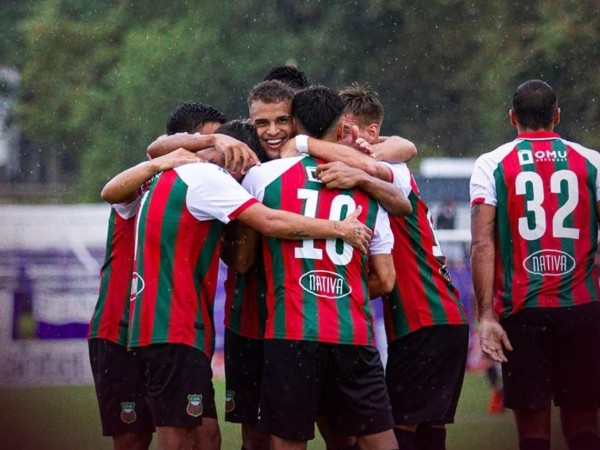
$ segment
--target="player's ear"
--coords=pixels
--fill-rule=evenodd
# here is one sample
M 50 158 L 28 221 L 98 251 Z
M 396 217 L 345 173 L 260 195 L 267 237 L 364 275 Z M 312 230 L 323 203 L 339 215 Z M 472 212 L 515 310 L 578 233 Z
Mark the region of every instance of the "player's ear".
M 343 138 L 344 124 L 343 120 L 340 120 L 338 123 L 336 135 L 336 141 L 340 141 Z
M 513 109 L 509 109 L 509 115 L 510 123 L 515 127 L 517 126 L 517 122 L 516 115 Z
M 556 126 L 560 121 L 560 108 L 557 107 L 553 115 L 553 125 Z
M 368 125 L 366 130 L 369 137 L 369 143 L 376 143 L 378 139 L 379 133 L 379 126 L 377 123 L 373 123 L 369 125 Z

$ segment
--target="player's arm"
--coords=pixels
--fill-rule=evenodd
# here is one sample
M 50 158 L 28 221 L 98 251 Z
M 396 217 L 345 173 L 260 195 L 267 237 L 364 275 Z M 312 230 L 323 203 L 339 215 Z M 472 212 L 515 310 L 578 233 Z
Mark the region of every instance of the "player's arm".
M 246 273 L 254 264 L 256 257 L 258 247 L 260 244 L 260 234 L 251 228 L 245 225 L 238 220 L 235 220 L 226 225 L 223 234 L 222 239 L 221 258 L 226 265 L 238 273 Z
M 496 207 L 481 203 L 475 203 L 471 209 L 471 228 L 472 240 L 470 257 L 475 299 L 478 306 L 479 328 L 481 347 L 484 354 L 497 362 L 507 362 L 504 350 L 513 350 L 504 330 L 499 323 L 493 307 L 495 256 L 495 231 Z
M 271 209 L 260 203 L 254 203 L 238 215 L 237 219 L 265 236 L 283 239 L 341 239 L 366 254 L 368 250 L 368 246 L 372 233 L 370 229 L 357 219 L 363 210 L 360 204 L 354 212 L 349 215 L 342 221 L 334 221 L 312 218 L 285 211 Z
M 176 133 L 172 135 L 164 135 L 159 137 L 148 146 L 147 151 L 148 157 L 153 158 L 167 154 L 179 148 L 184 148 L 193 152 L 198 152 L 201 157 L 208 162 L 211 162 L 229 170 L 235 170 L 240 167 L 242 168 L 241 173 L 246 173 L 249 168 L 255 165 L 260 165 L 260 162 L 256 154 L 244 143 L 230 136 L 217 133 L 215 134 L 203 135 L 199 133 Z
M 394 264 L 391 254 L 378 254 L 370 256 L 370 268 L 368 280 L 369 291 L 371 299 L 378 298 L 391 292 L 394 286 L 396 275 Z
M 393 184 L 370 175 L 364 171 L 338 161 L 320 165 L 317 167 L 316 176 L 321 181 L 329 188 L 346 189 L 359 188 L 378 201 L 391 215 L 398 216 L 403 216 L 412 213 L 412 207 L 410 202 L 401 190 Z
M 395 135 L 388 137 L 379 137 L 379 143 L 371 145 L 369 152 L 370 155 L 378 161 L 385 161 L 393 163 L 405 163 L 411 160 L 415 156 L 417 155 L 417 149 L 414 143 L 407 139 Z
M 101 198 L 105 201 L 112 204 L 122 203 L 131 201 L 136 198 L 142 185 L 153 176 L 159 172 L 173 168 L 184 164 L 203 161 L 194 153 L 181 148 L 173 152 L 149 161 L 143 162 L 120 173 L 111 179 L 104 187 L 101 192 Z
M 376 161 L 372 156 L 348 146 L 332 142 L 312 138 L 308 137 L 307 143 L 308 149 L 308 153 L 313 156 L 328 162 L 339 161 L 343 162 L 353 167 L 363 170 L 369 174 L 385 181 L 392 181 L 391 174 L 388 168 L 383 163 Z M 281 157 L 296 156 L 298 152 L 297 146 L 298 138 L 290 139 L 285 145 L 281 153 Z

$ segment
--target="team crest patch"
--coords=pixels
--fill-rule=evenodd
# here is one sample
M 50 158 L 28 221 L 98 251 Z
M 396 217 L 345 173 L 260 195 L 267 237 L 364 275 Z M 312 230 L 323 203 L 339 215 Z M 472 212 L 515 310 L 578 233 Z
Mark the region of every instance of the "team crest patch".
M 121 402 L 121 412 L 120 416 L 121 420 L 125 423 L 130 424 L 136 421 L 137 417 L 135 410 L 135 402 Z
M 232 390 L 227 390 L 225 396 L 225 411 L 228 412 L 232 412 L 235 408 L 235 399 L 234 401 L 235 392 Z
M 196 417 L 200 416 L 203 412 L 202 403 L 202 395 L 195 394 L 187 396 L 188 400 L 188 404 L 186 410 L 187 414 L 191 416 Z

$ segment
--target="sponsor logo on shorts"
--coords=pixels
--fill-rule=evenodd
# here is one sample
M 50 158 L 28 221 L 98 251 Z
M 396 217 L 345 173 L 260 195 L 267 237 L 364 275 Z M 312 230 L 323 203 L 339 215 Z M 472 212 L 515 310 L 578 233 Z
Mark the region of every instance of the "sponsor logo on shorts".
M 122 421 L 127 424 L 130 424 L 136 421 L 137 415 L 135 409 L 135 402 L 121 402 L 121 410 L 120 417 Z
M 569 273 L 574 270 L 576 263 L 573 257 L 567 253 L 559 250 L 548 249 L 538 251 L 530 255 L 523 262 L 523 266 L 527 272 L 535 275 L 548 276 L 561 276 Z
M 186 409 L 187 414 L 191 416 L 196 417 L 200 416 L 203 412 L 202 401 L 202 395 L 196 394 L 192 394 L 187 396 L 188 402 Z
M 228 412 L 232 412 L 235 408 L 235 403 L 234 396 L 235 398 L 235 393 L 233 390 L 229 389 L 227 391 L 226 389 L 225 400 L 225 411 Z
M 334 272 L 323 270 L 313 270 L 302 275 L 299 280 L 300 286 L 306 291 L 316 296 L 333 299 L 342 298 L 348 296 L 352 291 L 351 287 L 341 275 Z

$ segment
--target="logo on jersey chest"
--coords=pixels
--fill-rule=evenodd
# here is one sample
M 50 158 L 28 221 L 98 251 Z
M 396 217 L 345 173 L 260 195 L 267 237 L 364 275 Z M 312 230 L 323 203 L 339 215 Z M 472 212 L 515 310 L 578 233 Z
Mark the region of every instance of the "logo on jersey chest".
M 302 275 L 299 280 L 299 283 L 302 289 L 318 297 L 322 297 L 334 299 L 341 298 L 348 296 L 352 291 L 351 287 L 341 275 L 334 272 L 323 270 L 313 270 Z
M 532 254 L 523 261 L 523 266 L 527 272 L 535 275 L 548 276 L 558 276 L 565 275 L 573 271 L 576 265 L 574 258 L 570 255 L 560 250 L 552 250 L 548 249 L 539 251 Z
M 529 164 L 532 164 L 536 161 L 566 161 L 567 155 L 567 149 L 558 151 L 554 150 L 541 150 L 533 151 L 526 149 L 524 150 L 519 150 L 518 155 L 519 163 L 521 166 Z

